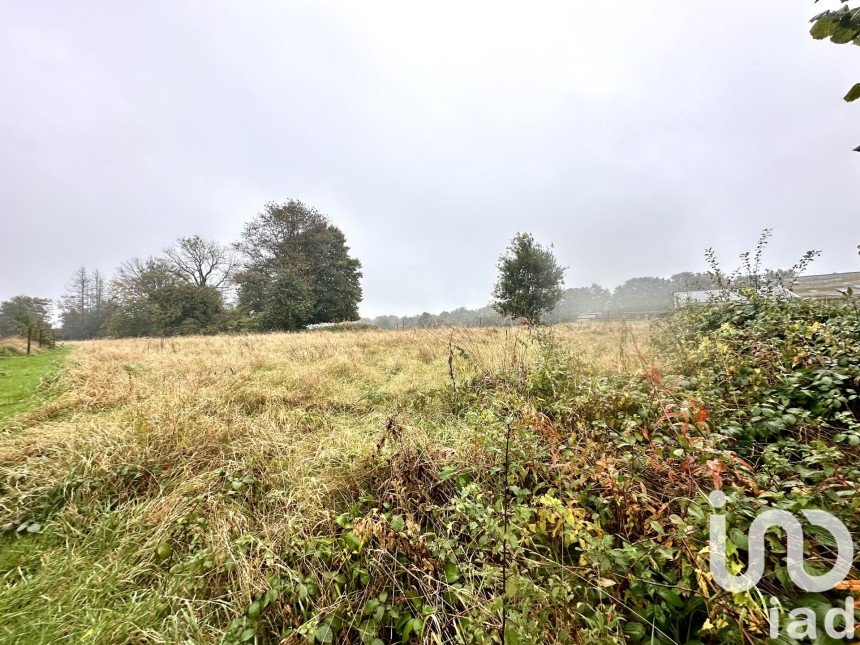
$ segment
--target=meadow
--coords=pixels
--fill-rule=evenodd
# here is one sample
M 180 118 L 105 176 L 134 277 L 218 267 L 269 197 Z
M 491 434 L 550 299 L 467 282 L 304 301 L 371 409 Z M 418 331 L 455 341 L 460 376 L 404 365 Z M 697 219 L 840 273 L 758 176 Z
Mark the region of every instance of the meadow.
M 525 330 L 485 329 L 480 330 L 379 332 L 335 332 L 77 342 L 63 372 L 63 394 L 8 423 L 0 443 L 3 488 L 0 509 L 7 531 L 1 546 L 0 634 L 12 640 L 47 642 L 66 637 L 101 641 L 219 639 L 234 613 L 243 614 L 255 597 L 267 590 L 267 558 L 315 531 L 353 503 L 386 465 L 377 447 L 390 421 L 449 461 L 466 460 L 481 449 L 481 428 L 466 425 L 450 410 L 451 376 L 462 383 L 483 372 L 509 372 L 522 366 L 536 346 Z M 580 355 L 609 371 L 629 366 L 620 323 L 560 327 L 559 335 Z M 217 567 L 225 577 L 216 583 L 210 572 Z
M 374 330 L 79 342 L 67 357 L 54 396 L 3 422 L 0 445 L 0 640 L 7 642 L 410 642 L 753 642 L 766 633 L 766 607 L 757 595 L 722 593 L 707 572 L 707 492 L 724 488 L 741 529 L 760 505 L 821 506 L 839 514 L 854 530 L 857 506 L 856 311 L 842 304 L 761 306 L 751 313 L 736 304 L 656 321 L 586 323 L 539 329 Z M 763 583 L 790 608 L 794 595 L 774 590 L 782 578 L 777 554 Z M 827 542 L 812 541 L 809 560 L 827 560 Z M 742 530 L 730 555 L 742 561 Z M 839 598 L 819 594 L 818 603 L 837 603 Z M 821 368 L 825 354 L 836 362 Z

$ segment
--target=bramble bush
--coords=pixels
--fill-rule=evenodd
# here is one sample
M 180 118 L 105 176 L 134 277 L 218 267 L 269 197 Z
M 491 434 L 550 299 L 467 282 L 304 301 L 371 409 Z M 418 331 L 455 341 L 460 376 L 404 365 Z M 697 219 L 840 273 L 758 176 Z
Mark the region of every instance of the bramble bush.
M 784 543 L 774 532 L 769 543 L 769 566 L 758 593 L 728 594 L 714 585 L 707 565 L 708 491 L 719 487 L 727 493 L 730 531 L 728 552 L 738 570 L 746 560 L 748 525 L 759 511 L 774 507 L 794 512 L 817 507 L 838 516 L 855 536 L 860 534 L 857 517 L 860 431 L 860 318 L 855 300 L 821 301 L 786 300 L 749 294 L 746 299 L 684 309 L 654 323 L 654 338 L 660 369 L 643 361 L 639 376 L 598 376 L 579 366 L 548 338 L 541 365 L 531 373 L 525 392 L 534 410 L 522 416 L 552 457 L 527 464 L 535 496 L 528 505 L 536 513 L 547 496 L 560 501 L 565 513 L 587 518 L 588 524 L 572 525 L 554 558 L 588 580 L 590 593 L 598 586 L 605 600 L 598 605 L 584 592 L 575 607 L 583 608 L 570 630 L 598 637 L 659 642 L 726 641 L 763 638 L 767 632 L 765 594 L 778 597 L 785 613 L 798 604 L 826 609 L 845 596 L 839 592 L 797 595 L 786 572 Z M 828 569 L 836 547 L 827 533 L 807 526 L 806 561 L 810 570 Z M 593 544 L 589 551 L 569 547 L 580 542 Z
M 736 573 L 747 561 L 747 529 L 757 513 L 765 509 L 825 509 L 838 517 L 858 536 L 858 386 L 860 382 L 860 321 L 854 301 L 819 302 L 755 298 L 686 309 L 654 323 L 659 368 L 644 358 L 637 372 L 601 375 L 566 352 L 550 330 L 535 330 L 533 340 L 541 346 L 537 365 L 477 377 L 449 394 L 459 424 L 482 431 L 484 441 L 466 461 L 412 439 L 408 430 L 390 423 L 374 467 L 378 474 L 351 509 L 334 520 L 342 530 L 322 537 L 292 557 L 306 565 L 290 584 L 281 584 L 278 598 L 305 621 L 299 631 L 315 642 L 349 639 L 370 643 L 420 639 L 458 642 L 538 642 L 736 642 L 767 637 L 767 597 L 778 597 L 783 617 L 795 605 L 813 606 L 820 614 L 843 598 L 843 591 L 798 595 L 787 574 L 784 541 L 775 532 L 769 537 L 768 566 L 757 591 L 734 595 L 716 586 L 708 569 L 708 492 L 718 487 L 727 493 L 730 532 L 727 552 Z M 827 534 L 807 526 L 806 559 L 811 571 L 829 568 L 835 546 Z M 311 594 L 335 583 L 339 594 L 317 604 Z M 247 629 L 249 617 L 236 627 Z

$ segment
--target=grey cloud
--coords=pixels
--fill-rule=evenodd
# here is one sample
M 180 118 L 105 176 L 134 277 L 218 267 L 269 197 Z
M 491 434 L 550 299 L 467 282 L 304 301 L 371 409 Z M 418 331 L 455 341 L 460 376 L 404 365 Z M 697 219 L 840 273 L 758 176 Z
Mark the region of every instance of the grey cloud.
M 715 245 L 728 263 L 768 225 L 777 229 L 769 261 L 785 266 L 810 246 L 824 250 L 817 271 L 856 269 L 858 232 L 856 107 L 840 101 L 856 75 L 857 49 L 812 41 L 807 22 L 818 6 L 774 0 L 752 3 L 630 2 L 613 3 L 499 4 L 325 3 L 83 3 L 4 2 L 0 14 L 0 207 L 3 218 L 0 299 L 22 292 L 56 297 L 73 269 L 82 263 L 111 272 L 125 258 L 157 252 L 179 235 L 198 233 L 229 242 L 266 201 L 296 197 L 330 214 L 365 265 L 363 314 L 408 313 L 486 303 L 497 257 L 515 231 L 526 230 L 555 245 L 572 287 L 597 281 L 610 287 L 629 277 L 702 268 L 702 248 Z

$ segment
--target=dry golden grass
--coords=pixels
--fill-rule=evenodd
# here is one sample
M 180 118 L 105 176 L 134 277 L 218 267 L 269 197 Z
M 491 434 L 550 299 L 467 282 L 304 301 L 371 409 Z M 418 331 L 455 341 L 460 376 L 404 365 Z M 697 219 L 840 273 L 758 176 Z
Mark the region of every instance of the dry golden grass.
M 11 355 L 15 356 L 26 355 L 27 351 L 27 339 L 16 336 L 0 338 L 0 358 L 4 355 Z M 31 354 L 40 354 L 50 350 L 48 347 L 40 347 L 37 339 L 31 339 Z
M 302 491 L 290 501 L 297 506 L 320 505 L 330 492 L 341 487 L 337 472 L 349 473 L 349 461 L 373 448 L 386 418 L 422 405 L 435 391 L 450 387 L 449 346 L 455 353 L 455 381 L 473 376 L 476 371 L 498 372 L 515 367 L 536 350 L 524 329 L 476 329 L 284 334 L 79 342 L 68 364 L 64 395 L 19 420 L 26 427 L 0 443 L 0 462 L 25 464 L 32 473 L 37 462 L 45 467 L 46 487 L 61 474 L 55 470 L 78 462 L 80 446 L 99 447 L 87 456 L 88 467 L 100 472 L 120 463 L 149 463 L 155 457 L 163 472 L 172 472 L 189 486 L 220 468 L 238 467 L 251 454 L 262 468 L 276 467 L 288 488 Z M 606 371 L 625 369 L 636 363 L 636 347 L 619 323 L 590 323 L 555 327 L 559 340 L 578 357 Z M 638 324 L 637 335 L 645 337 L 643 324 Z
M 335 332 L 80 342 L 66 364 L 64 393 L 52 402 L 18 418 L 0 440 L 0 522 L 24 523 L 63 499 L 42 530 L 65 544 L 42 551 L 40 570 L 0 594 L 0 612 L 6 612 L 10 630 L 28 630 L 38 640 L 60 634 L 110 641 L 144 638 L 163 642 L 185 638 L 218 639 L 224 623 L 265 587 L 264 564 L 278 546 L 298 541 L 352 500 L 379 467 L 374 455 L 387 419 L 394 416 L 420 444 L 431 445 L 442 460 L 479 451 L 482 437 L 459 423 L 439 394 L 452 387 L 448 360 L 452 353 L 455 384 L 485 373 L 517 369 L 535 356 L 536 344 L 526 329 L 483 329 Z M 554 334 L 574 355 L 606 372 L 632 369 L 647 361 L 647 323 L 589 323 L 554 327 Z M 159 546 L 193 539 L 195 545 L 208 550 L 219 576 L 197 575 L 208 587 L 207 594 L 174 584 L 156 563 Z M 105 606 L 98 577 L 79 580 L 77 574 L 94 564 L 83 555 L 95 536 L 105 531 L 110 517 L 110 538 L 98 558 L 107 575 L 116 576 L 121 593 L 150 598 L 133 621 L 119 614 L 88 614 Z M 19 606 L 8 594 L 48 594 L 48 611 Z M 235 544 L 244 537 L 257 545 L 240 554 Z M 57 562 L 71 562 L 83 558 L 65 574 Z

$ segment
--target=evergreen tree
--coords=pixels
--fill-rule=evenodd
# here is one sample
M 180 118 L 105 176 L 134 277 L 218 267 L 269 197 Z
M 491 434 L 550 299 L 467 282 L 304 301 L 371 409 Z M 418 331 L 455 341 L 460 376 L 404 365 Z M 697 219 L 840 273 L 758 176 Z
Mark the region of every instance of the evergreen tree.
M 74 274 L 67 286 L 65 295 L 60 299 L 61 333 L 64 337 L 74 339 L 84 339 L 95 338 L 101 334 L 105 323 L 112 313 L 107 294 L 107 289 L 103 275 L 97 270 L 90 272 L 82 265 Z
M 0 303 L 0 338 L 8 336 L 22 335 L 33 334 L 50 329 L 51 305 L 51 299 L 19 295 Z

